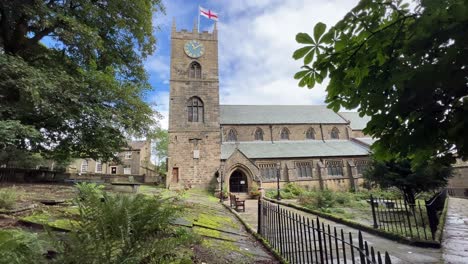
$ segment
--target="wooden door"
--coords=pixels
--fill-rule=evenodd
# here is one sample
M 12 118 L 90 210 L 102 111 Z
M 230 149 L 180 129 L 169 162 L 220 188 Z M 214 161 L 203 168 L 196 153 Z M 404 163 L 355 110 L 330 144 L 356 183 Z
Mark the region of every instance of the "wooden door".
M 175 167 L 174 167 L 172 171 L 172 183 L 178 183 L 179 181 L 179 169 Z

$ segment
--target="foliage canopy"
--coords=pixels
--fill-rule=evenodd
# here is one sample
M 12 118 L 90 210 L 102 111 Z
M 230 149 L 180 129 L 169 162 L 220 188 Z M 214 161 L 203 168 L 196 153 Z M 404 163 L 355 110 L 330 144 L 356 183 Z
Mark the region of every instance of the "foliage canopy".
M 405 198 L 409 203 L 414 204 L 416 194 L 427 191 L 433 191 L 446 185 L 449 178 L 452 174 L 452 168 L 434 161 L 434 160 L 424 162 L 415 167 L 411 165 L 411 161 L 408 159 L 395 159 L 388 161 L 382 161 L 374 160 L 372 165 L 364 174 L 364 178 L 371 182 L 379 184 L 382 188 L 396 187 L 404 194 Z
M 143 65 L 143 60 L 154 52 L 156 40 L 153 35 L 153 14 L 164 11 L 160 0 L 110 1 L 89 1 L 85 0 L 65 1 L 12 1 L 0 1 L 0 152 L 10 147 L 26 150 L 33 153 L 41 152 L 51 158 L 59 160 L 71 157 L 83 157 L 105 160 L 113 158 L 115 153 L 126 145 L 126 138 L 130 135 L 139 136 L 145 134 L 153 123 L 153 110 L 141 99 L 150 87 Z
M 293 76 L 299 80 L 299 86 L 311 88 L 329 77 L 326 101 L 329 107 L 336 111 L 343 107 L 347 109 L 358 109 L 359 114 L 373 117 L 363 132 L 379 140 L 372 147 L 378 158 L 388 160 L 394 157 L 410 158 L 414 167 L 430 158 L 442 158 L 453 163 L 454 152 L 459 157 L 468 158 L 468 86 L 467 82 L 468 70 L 468 2 L 463 0 L 434 1 L 430 0 L 411 1 L 391 0 L 361 0 L 346 16 L 327 31 L 324 23 L 316 23 L 312 36 L 305 33 L 298 33 L 295 41 L 305 45 L 294 52 L 293 59 L 303 59 L 304 67 Z

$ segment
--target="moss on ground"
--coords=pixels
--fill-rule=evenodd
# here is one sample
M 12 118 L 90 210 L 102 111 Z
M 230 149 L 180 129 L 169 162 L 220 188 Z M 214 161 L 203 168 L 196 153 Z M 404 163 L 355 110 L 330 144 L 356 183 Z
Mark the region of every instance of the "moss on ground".
M 200 213 L 195 220 L 199 225 L 205 226 L 213 228 L 219 229 L 224 226 L 234 227 L 235 229 L 236 225 L 230 217 L 211 214 Z
M 72 219 L 62 218 L 57 218 L 47 213 L 36 213 L 32 215 L 31 215 L 21 218 L 21 220 L 22 220 L 38 224 L 45 225 L 50 227 L 54 227 L 63 229 L 68 230 L 72 230 L 74 225 L 78 225 L 78 221 Z

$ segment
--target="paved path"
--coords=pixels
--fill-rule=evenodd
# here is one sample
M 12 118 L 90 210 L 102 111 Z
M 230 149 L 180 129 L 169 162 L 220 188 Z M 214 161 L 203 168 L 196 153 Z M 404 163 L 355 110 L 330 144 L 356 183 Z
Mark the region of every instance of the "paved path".
M 363 238 L 375 249 L 382 252 L 388 251 L 392 259 L 392 264 L 403 263 L 444 263 L 442 260 L 442 249 L 423 248 L 411 246 L 399 243 L 364 232 L 362 232 Z M 246 213 L 239 213 L 244 220 L 256 230 L 257 226 L 257 214 L 258 204 L 256 200 L 246 200 Z M 349 227 L 326 219 L 320 219 L 323 223 L 343 229 L 346 233 L 351 232 L 354 238 L 357 238 L 358 230 Z M 317 216 L 310 214 L 291 208 L 288 209 L 301 215 L 307 216 L 313 218 Z
M 446 264 L 464 263 L 468 263 L 468 199 L 450 197 L 449 199 L 447 216 L 444 233 L 443 234 L 443 257 Z
M 202 192 L 195 192 L 189 191 L 185 201 L 189 203 L 189 208 L 185 217 L 188 221 L 193 223 L 194 231 L 202 236 L 203 240 L 202 247 L 196 248 L 197 254 L 200 258 L 201 262 L 212 264 L 221 263 L 244 263 L 248 264 L 255 263 L 259 264 L 279 263 L 268 251 L 268 250 L 249 233 L 238 219 L 214 197 Z

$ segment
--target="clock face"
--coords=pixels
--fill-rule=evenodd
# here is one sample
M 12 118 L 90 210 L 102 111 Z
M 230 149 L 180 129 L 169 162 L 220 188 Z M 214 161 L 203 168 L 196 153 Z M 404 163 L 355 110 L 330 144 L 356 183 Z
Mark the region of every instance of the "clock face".
M 205 49 L 203 45 L 203 44 L 196 40 L 189 40 L 184 46 L 184 50 L 187 55 L 192 58 L 197 58 L 201 57 L 204 53 Z

